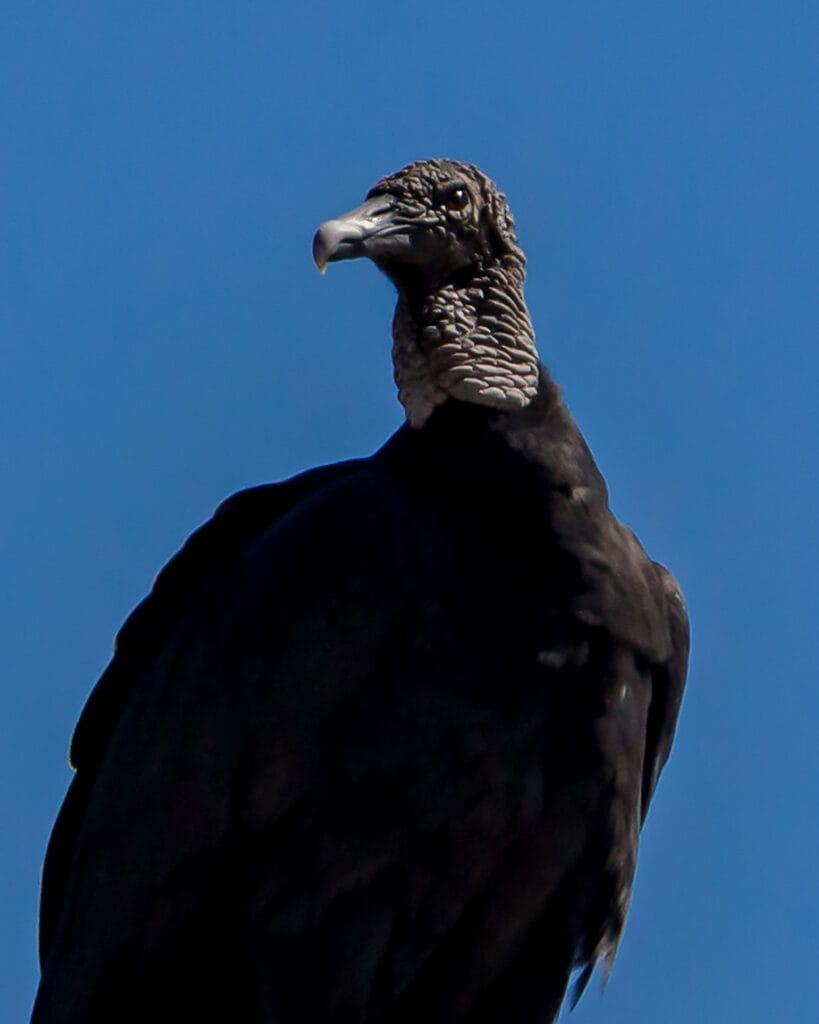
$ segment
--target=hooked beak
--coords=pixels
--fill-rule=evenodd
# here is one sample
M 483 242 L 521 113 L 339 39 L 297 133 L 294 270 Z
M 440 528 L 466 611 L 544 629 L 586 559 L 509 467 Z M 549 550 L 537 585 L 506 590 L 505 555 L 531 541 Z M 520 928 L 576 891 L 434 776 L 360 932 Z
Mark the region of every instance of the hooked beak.
M 313 258 L 320 272 L 325 274 L 327 263 L 359 258 L 364 256 L 377 260 L 381 258 L 397 257 L 408 253 L 412 246 L 410 226 L 405 219 L 399 217 L 395 199 L 388 195 L 377 195 L 367 200 L 361 206 L 339 218 L 327 221 L 320 226 L 313 240 Z

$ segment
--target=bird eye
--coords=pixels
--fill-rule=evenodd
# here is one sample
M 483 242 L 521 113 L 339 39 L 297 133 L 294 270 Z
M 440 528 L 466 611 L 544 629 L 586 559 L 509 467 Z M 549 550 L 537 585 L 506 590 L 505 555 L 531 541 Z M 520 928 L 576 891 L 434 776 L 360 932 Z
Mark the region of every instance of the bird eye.
M 450 212 L 458 213 L 463 211 L 470 205 L 470 195 L 466 188 L 456 188 L 447 195 L 445 201 L 446 209 Z

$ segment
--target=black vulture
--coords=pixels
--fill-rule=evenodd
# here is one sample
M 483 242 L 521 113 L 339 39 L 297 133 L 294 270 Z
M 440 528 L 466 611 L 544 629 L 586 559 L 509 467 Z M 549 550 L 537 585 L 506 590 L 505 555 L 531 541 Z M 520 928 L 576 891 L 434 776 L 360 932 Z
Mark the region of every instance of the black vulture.
M 629 908 L 641 827 L 672 742 L 685 681 L 689 626 L 680 587 L 609 510 L 606 485 L 554 382 L 539 360 L 523 291 L 525 262 L 505 196 L 474 165 L 428 159 L 382 179 L 357 210 L 321 226 L 313 243 L 317 265 L 367 256 L 394 282 L 398 296 L 393 328 L 395 378 L 408 421 L 376 454 L 241 492 L 226 501 L 173 558 L 118 635 L 114 656 L 87 702 L 71 744 L 75 775 L 51 836 L 44 869 L 40 937 L 42 978 L 32 1020 L 37 1024 L 241 1021 L 262 1024 L 442 1022 L 550 1022 L 558 1013 L 574 969 L 580 992 L 596 964 L 610 968 Z

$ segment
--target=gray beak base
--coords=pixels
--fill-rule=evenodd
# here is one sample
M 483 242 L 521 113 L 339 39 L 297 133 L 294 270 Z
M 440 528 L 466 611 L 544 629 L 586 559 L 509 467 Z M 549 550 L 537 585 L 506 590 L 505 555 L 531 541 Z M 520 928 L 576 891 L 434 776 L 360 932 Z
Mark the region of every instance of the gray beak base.
M 359 207 L 339 218 L 327 221 L 320 226 L 313 240 L 313 258 L 320 272 L 324 274 L 328 263 L 358 258 L 364 256 L 372 258 L 387 254 L 393 249 L 398 250 L 408 247 L 410 242 L 406 224 L 398 224 L 395 220 L 395 203 L 391 196 L 380 195 L 369 199 Z

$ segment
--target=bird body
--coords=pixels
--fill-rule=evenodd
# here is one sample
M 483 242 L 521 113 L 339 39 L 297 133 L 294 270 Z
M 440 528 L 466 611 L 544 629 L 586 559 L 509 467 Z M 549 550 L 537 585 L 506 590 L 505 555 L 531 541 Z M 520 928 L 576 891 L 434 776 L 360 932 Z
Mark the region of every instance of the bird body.
M 614 956 L 630 902 L 640 828 L 673 736 L 684 684 L 689 630 L 679 587 L 610 512 L 605 484 L 551 377 L 537 361 L 515 261 L 512 221 L 493 191 L 492 230 L 505 230 L 514 287 L 498 291 L 487 314 L 474 281 L 494 278 L 455 248 L 444 258 L 414 236 L 406 245 L 390 208 L 393 247 L 371 255 L 399 286 L 393 351 L 409 421 L 376 454 L 235 495 L 187 542 L 122 629 L 116 653 L 84 710 L 71 748 L 77 772 L 52 836 L 45 868 L 41 918 L 42 980 L 33 1022 L 232 1020 L 254 1022 L 550 1021 L 559 1011 L 571 971 Z M 430 176 L 437 187 L 467 189 L 473 206 L 492 183 L 470 166 L 441 161 L 414 165 L 370 196 L 367 216 L 383 230 L 384 195 L 422 207 Z M 316 238 L 318 264 L 370 244 L 358 215 L 353 231 L 338 220 Z M 473 338 L 465 354 L 440 351 L 457 340 L 459 323 Z M 478 356 L 492 325 L 501 338 L 487 362 Z

